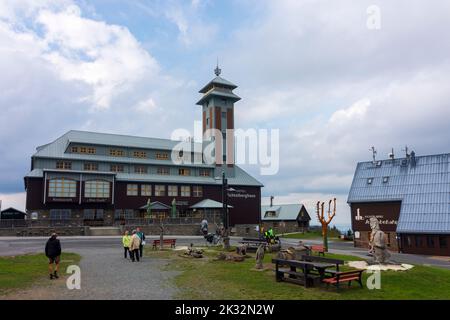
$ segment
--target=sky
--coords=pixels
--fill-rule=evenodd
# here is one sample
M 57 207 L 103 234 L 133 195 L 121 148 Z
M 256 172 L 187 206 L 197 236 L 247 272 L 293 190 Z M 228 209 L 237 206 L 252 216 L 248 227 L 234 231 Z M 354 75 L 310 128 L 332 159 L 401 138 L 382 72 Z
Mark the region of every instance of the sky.
M 376 146 L 379 159 L 386 158 L 392 147 L 400 157 L 406 144 L 419 155 L 449 152 L 450 86 L 450 2 L 443 0 L 428 2 L 416 0 L 340 1 L 280 0 L 163 0 L 159 1 L 79 0 L 0 0 L 0 197 L 4 208 L 11 206 L 24 209 L 25 198 L 23 177 L 30 169 L 30 159 L 37 146 L 51 142 L 69 130 L 73 129 L 166 138 L 177 128 L 192 130 L 194 121 L 201 120 L 200 108 L 194 104 L 199 98 L 198 90 L 211 79 L 218 57 L 223 77 L 240 86 L 234 91 L 243 99 L 235 105 L 235 128 L 280 129 L 280 169 L 277 175 L 261 176 L 257 164 L 243 167 L 264 184 L 263 203 L 268 203 L 270 194 L 275 196 L 275 203 L 305 202 L 310 215 L 314 214 L 314 203 L 336 197 L 338 203 L 335 224 L 350 223 L 350 212 L 346 200 L 357 162 L 371 160 L 370 146 Z M 373 5 L 377 5 L 376 28 L 367 22 L 374 18 Z

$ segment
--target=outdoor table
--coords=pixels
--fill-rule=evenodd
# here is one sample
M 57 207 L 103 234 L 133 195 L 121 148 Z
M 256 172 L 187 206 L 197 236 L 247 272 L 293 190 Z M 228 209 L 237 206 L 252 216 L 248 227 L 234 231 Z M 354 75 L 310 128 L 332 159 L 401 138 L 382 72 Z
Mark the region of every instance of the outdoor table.
M 331 268 L 335 267 L 335 264 L 326 263 L 320 262 L 309 262 L 314 268 L 318 270 L 320 277 L 320 278 L 322 281 L 325 277 L 325 271 L 327 268 Z

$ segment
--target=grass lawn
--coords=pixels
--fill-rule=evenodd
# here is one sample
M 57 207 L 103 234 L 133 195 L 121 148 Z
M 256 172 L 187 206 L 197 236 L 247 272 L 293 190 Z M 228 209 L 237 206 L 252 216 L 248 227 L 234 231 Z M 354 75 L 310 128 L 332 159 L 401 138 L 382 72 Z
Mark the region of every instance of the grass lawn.
M 44 254 L 30 254 L 28 255 L 23 255 L 11 257 L 0 257 L 0 295 L 3 295 L 13 289 L 20 289 L 31 285 L 36 281 L 48 277 L 48 260 Z M 69 264 L 77 264 L 80 259 L 79 255 L 71 253 L 65 253 L 61 254 L 60 272 L 62 274 Z
M 334 289 L 314 288 L 305 288 L 301 286 L 284 282 L 276 282 L 273 271 L 256 271 L 252 270 L 255 264 L 254 258 L 249 258 L 244 262 L 213 261 L 218 252 L 213 249 L 206 253 L 208 259 L 192 259 L 179 257 L 176 252 L 165 251 L 149 253 L 150 256 L 165 258 L 169 259 L 166 269 L 182 271 L 180 275 L 175 278 L 175 283 L 182 293 L 176 298 L 185 299 L 311 299 L 420 299 L 450 299 L 450 270 L 431 267 L 416 266 L 412 270 L 404 272 L 381 272 L 381 290 L 370 290 L 365 287 L 361 289 L 358 284 L 353 284 L 351 288 L 344 287 L 338 294 Z M 357 257 L 328 254 L 327 257 L 348 260 L 361 260 Z M 265 262 L 270 267 L 272 254 L 266 254 Z M 364 273 L 364 285 L 369 274 Z M 349 268 L 344 266 L 343 270 Z M 256 255 L 251 253 L 252 257 Z

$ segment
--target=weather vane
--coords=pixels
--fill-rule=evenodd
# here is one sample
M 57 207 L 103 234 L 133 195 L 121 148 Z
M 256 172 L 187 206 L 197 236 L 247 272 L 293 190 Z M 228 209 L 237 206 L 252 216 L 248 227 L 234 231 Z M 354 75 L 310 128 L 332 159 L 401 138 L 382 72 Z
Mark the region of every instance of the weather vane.
M 217 57 L 217 65 L 214 71 L 217 77 L 218 76 L 221 74 L 221 69 L 219 67 L 219 62 Z

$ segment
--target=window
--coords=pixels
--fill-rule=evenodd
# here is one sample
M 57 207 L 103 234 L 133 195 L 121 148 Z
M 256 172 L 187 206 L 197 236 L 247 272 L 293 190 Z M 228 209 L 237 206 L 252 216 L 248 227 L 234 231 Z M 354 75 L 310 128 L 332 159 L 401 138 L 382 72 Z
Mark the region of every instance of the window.
M 427 247 L 430 248 L 434 248 L 435 246 L 434 236 L 427 236 Z
M 113 172 L 124 172 L 124 166 L 122 165 L 111 165 L 110 167 L 110 171 Z
M 372 184 L 373 182 L 373 178 L 368 178 L 367 180 L 367 184 Z
M 84 209 L 83 212 L 83 218 L 87 220 L 94 220 L 103 219 L 104 211 L 103 209 Z
M 169 175 L 170 173 L 170 172 L 169 168 L 163 167 L 158 167 L 157 170 L 157 174 L 160 175 Z
M 147 158 L 147 153 L 144 151 L 134 151 L 133 153 L 133 157 L 138 158 Z
M 151 196 L 152 192 L 152 190 L 151 185 L 141 185 L 141 196 Z
M 89 171 L 98 171 L 98 164 L 96 163 L 84 163 L 84 170 Z
M 415 236 L 415 245 L 417 248 L 422 247 L 422 236 Z
M 91 147 L 81 146 L 83 147 L 79 147 L 79 153 L 86 154 L 96 154 L 96 149 L 92 147 Z
M 69 220 L 71 217 L 71 210 L 69 209 L 51 209 L 50 212 L 50 219 L 53 220 Z
M 138 194 L 138 185 L 136 184 L 127 184 L 127 196 L 137 196 Z
M 132 209 L 125 209 L 125 219 L 133 219 L 135 217 L 134 212 L 134 210 Z
M 109 152 L 110 156 L 119 157 L 123 157 L 125 154 L 123 150 L 117 149 L 110 149 Z
M 190 174 L 190 170 L 188 169 L 179 169 L 179 175 L 185 176 L 189 176 Z
M 388 183 L 389 179 L 389 178 L 390 177 L 386 176 L 384 177 L 383 178 L 383 183 Z
M 142 174 L 147 174 L 147 167 L 145 166 L 135 166 L 135 173 Z
M 210 170 L 206 169 L 200 169 L 199 174 L 200 176 L 205 177 L 209 177 L 210 175 Z
M 169 156 L 169 154 L 165 152 L 160 152 L 156 153 L 156 159 L 159 160 L 168 160 Z
M 196 197 L 202 197 L 203 195 L 203 190 L 201 186 L 193 186 L 193 196 Z
M 71 170 L 72 166 L 72 163 L 68 161 L 57 161 L 56 165 L 56 169 L 62 169 Z
M 156 185 L 155 188 L 155 196 L 165 196 L 165 186 L 163 185 Z
M 447 248 L 447 240 L 446 236 L 439 236 L 439 247 L 442 248 Z
M 71 152 L 74 153 L 78 153 L 78 147 L 74 146 L 71 148 Z
M 181 196 L 184 197 L 190 197 L 190 186 L 181 186 Z
M 178 187 L 175 185 L 169 185 L 168 188 L 168 196 L 176 196 L 174 197 L 178 196 Z
M 110 184 L 108 181 L 96 180 L 92 180 L 90 181 L 86 181 L 85 184 L 85 188 L 84 197 L 87 198 L 109 198 L 110 196 Z
M 59 197 L 72 198 L 76 197 L 77 184 L 76 181 L 67 179 L 65 178 L 61 178 L 59 179 L 53 179 L 49 181 L 49 185 L 48 196 L 51 197 Z
M 226 112 L 222 112 L 221 115 L 223 119 L 226 119 L 227 115 L 227 113 Z
M 266 217 L 276 217 L 277 215 L 276 211 L 266 211 L 265 216 Z

